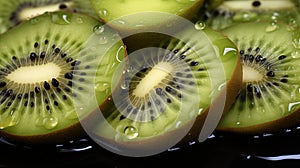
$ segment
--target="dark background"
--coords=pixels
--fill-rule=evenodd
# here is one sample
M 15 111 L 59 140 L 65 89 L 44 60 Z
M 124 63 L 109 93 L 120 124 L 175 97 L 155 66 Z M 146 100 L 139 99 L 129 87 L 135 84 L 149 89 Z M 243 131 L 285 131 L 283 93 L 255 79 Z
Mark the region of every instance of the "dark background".
M 289 130 L 274 134 L 267 134 L 255 136 L 240 136 L 213 134 L 215 137 L 208 139 L 204 142 L 191 145 L 185 144 L 181 146 L 177 146 L 172 149 L 154 156 L 142 157 L 127 157 L 118 155 L 110 152 L 103 149 L 86 136 L 80 138 L 63 144 L 39 147 L 33 147 L 18 145 L 12 145 L 5 143 L 3 139 L 0 144 L 0 167 L 78 167 L 123 168 L 152 167 L 165 167 L 166 164 L 169 167 L 192 167 L 194 166 L 202 168 L 251 168 L 255 167 L 274 168 L 300 168 L 300 132 L 299 128 Z M 279 158 L 281 156 L 288 156 L 290 159 Z M 276 161 L 271 161 L 268 157 L 276 158 Z

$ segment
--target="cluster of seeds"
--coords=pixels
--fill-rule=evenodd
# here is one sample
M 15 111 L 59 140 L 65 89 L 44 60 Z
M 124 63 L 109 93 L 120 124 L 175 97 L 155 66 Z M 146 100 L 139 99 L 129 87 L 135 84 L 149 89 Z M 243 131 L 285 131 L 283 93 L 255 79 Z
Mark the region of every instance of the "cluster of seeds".
M 40 49 L 44 48 L 50 44 L 49 40 L 45 40 L 40 48 L 41 43 L 35 42 L 33 47 L 38 52 L 32 52 L 27 56 L 23 57 L 17 56 L 12 56 L 11 62 L 7 65 L 2 66 L 0 70 L 0 105 L 6 104 L 5 105 L 4 111 L 14 104 L 17 109 L 19 103 L 13 103 L 16 101 L 22 103 L 24 107 L 30 106 L 28 107 L 34 108 L 36 103 L 44 102 L 45 108 L 47 111 L 51 112 L 51 107 L 58 107 L 61 101 L 62 100 L 68 103 L 67 101 L 69 96 L 77 97 L 76 93 L 71 91 L 74 85 L 74 81 L 73 79 L 75 71 L 79 69 L 77 67 L 81 62 L 74 59 L 54 44 L 52 45 L 50 50 L 44 51 L 39 52 Z M 6 78 L 6 76 L 18 69 L 22 67 L 31 66 L 44 65 L 49 63 L 54 63 L 59 66 L 61 70 L 60 75 L 55 78 L 50 79 L 39 83 L 31 83 L 29 80 L 28 83 L 17 83 Z M 85 79 L 86 72 L 83 72 L 79 74 L 81 77 L 77 80 L 84 83 Z M 78 90 L 83 90 L 83 87 L 78 87 Z M 40 108 L 40 105 L 36 106 Z M 41 107 L 41 112 L 43 109 Z M 86 67 L 87 69 L 90 67 Z

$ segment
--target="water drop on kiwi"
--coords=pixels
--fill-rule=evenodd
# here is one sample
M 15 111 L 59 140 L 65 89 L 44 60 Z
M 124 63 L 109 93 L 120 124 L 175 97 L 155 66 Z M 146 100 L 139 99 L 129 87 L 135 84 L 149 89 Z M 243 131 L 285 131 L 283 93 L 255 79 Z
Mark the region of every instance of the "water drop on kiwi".
M 107 17 L 108 15 L 109 14 L 107 9 L 103 8 L 102 8 L 98 10 L 98 15 L 101 17 Z
M 58 119 L 56 117 L 52 116 L 48 116 L 44 118 L 43 121 L 43 125 L 45 128 L 50 130 L 51 129 L 55 128 L 58 124 Z
M 138 134 L 138 129 L 133 126 L 128 126 L 126 127 L 125 127 L 124 131 L 124 135 L 129 139 L 134 139 L 138 137 L 139 133 Z
M 103 92 L 107 90 L 110 86 L 109 83 L 105 82 L 98 82 L 97 84 L 96 82 L 95 89 L 96 91 Z
M 101 25 L 97 25 L 93 28 L 93 32 L 98 35 L 104 32 L 105 28 Z
M 53 14 L 51 15 L 52 19 L 52 22 L 56 24 L 62 25 L 66 25 L 70 24 L 71 15 L 70 15 L 66 13 L 55 13 L 57 14 Z
M 206 25 L 206 23 L 201 21 L 199 21 L 195 23 L 195 29 L 200 30 L 201 30 L 205 29 Z
M 17 115 L 14 111 L 14 110 L 9 111 L 11 112 L 7 112 L 7 116 L 2 118 L 0 118 L 1 122 L 0 120 L 0 129 L 2 129 L 13 126 L 18 124 L 20 117 L 19 119 L 19 115 Z

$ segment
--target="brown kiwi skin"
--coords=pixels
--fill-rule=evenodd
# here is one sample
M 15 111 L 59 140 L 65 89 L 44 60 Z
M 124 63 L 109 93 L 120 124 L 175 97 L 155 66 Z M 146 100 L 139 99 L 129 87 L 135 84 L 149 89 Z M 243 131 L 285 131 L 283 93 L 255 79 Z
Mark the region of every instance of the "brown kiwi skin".
M 218 96 L 202 114 L 197 117 L 196 120 L 192 121 L 177 129 L 168 132 L 158 136 L 136 141 L 121 142 L 117 142 L 113 139 L 111 139 L 101 136 L 97 133 L 93 133 L 93 135 L 102 140 L 113 146 L 118 146 L 125 150 L 134 150 L 155 151 L 161 149 L 163 143 L 159 142 L 168 142 L 172 138 L 177 137 L 175 135 L 182 136 L 182 133 L 187 132 L 186 135 L 174 146 L 184 146 L 190 142 L 198 140 L 200 133 L 205 121 L 210 109 L 210 107 L 217 106 L 220 104 L 225 105 L 222 112 L 224 114 L 228 112 L 232 104 L 234 103 L 235 99 L 234 99 L 238 94 L 242 85 L 242 66 L 240 58 L 240 55 L 238 55 L 238 60 L 233 74 L 231 79 L 226 82 L 226 86 L 220 92 Z M 114 110 L 111 108 L 116 108 L 113 102 L 112 96 L 104 102 L 100 108 L 105 117 L 105 113 L 109 113 Z M 99 114 L 94 113 L 93 119 L 100 118 Z M 89 121 L 89 123 L 94 123 L 94 121 Z M 226 98 L 225 103 L 224 102 L 224 97 Z M 212 31 L 216 31 L 211 29 L 210 29 Z
M 72 140 L 81 136 L 84 135 L 84 131 L 79 121 L 78 123 L 74 124 L 67 128 L 59 130 L 47 134 L 28 136 L 24 136 L 9 134 L 3 131 L 0 132 L 0 134 L 3 138 L 9 142 L 14 144 L 27 145 L 34 146 L 49 145 L 63 143 Z

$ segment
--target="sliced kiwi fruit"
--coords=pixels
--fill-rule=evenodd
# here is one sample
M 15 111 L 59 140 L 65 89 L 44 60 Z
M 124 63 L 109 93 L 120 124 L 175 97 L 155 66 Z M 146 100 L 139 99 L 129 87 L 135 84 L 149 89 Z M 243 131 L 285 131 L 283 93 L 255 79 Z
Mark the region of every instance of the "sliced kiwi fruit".
M 299 122 L 299 104 L 300 99 L 299 88 L 299 77 L 300 67 L 298 66 L 300 62 L 299 47 L 299 42 L 296 37 L 297 31 L 292 31 L 288 25 L 281 23 L 274 24 L 267 22 L 248 22 L 226 28 L 223 32 L 236 43 L 239 49 L 243 66 L 243 85 L 241 90 L 229 112 L 221 120 L 217 130 L 226 132 L 248 134 L 257 134 L 275 132 L 293 126 Z
M 90 0 L 91 3 L 99 17 L 119 30 L 126 31 L 135 31 L 136 29 L 140 29 L 144 27 L 154 27 L 158 25 L 176 23 L 171 19 L 167 17 L 157 17 L 157 15 L 152 16 L 148 15 L 143 15 L 143 13 L 150 12 L 167 13 L 183 17 L 190 20 L 195 19 L 197 16 L 198 10 L 203 6 L 204 0 L 154 0 L 150 1 L 144 0 Z M 138 15 L 134 18 L 127 19 L 122 17 L 129 15 L 136 14 L 138 13 L 141 15 Z
M 140 49 L 129 54 L 124 63 L 126 67 L 120 82 L 116 83 L 116 89 L 102 108 L 103 118 L 93 129 L 91 134 L 96 140 L 100 144 L 106 148 L 119 154 L 134 156 L 144 156 L 167 150 L 170 145 L 174 145 L 180 141 L 197 140 L 206 118 L 210 113 L 215 123 L 219 116 L 229 108 L 233 101 L 227 98 L 238 94 L 238 89 L 241 85 L 242 76 L 241 66 L 236 45 L 222 34 L 209 29 L 197 30 L 193 26 L 193 29 L 188 28 L 179 33 L 181 36 L 171 37 L 160 43 L 159 47 L 151 47 Z M 201 35 L 196 37 L 197 32 Z
M 89 1 L 85 0 L 16 0 L 12 1 L 6 0 L 1 0 L 0 3 L 0 24 L 1 22 L 0 33 L 4 32 L 8 29 L 21 22 L 29 19 L 36 16 L 44 13 L 47 12 L 62 11 L 79 12 L 95 16 L 97 16 L 94 12 Z
M 290 0 L 226 0 L 214 10 L 207 12 L 206 20 L 206 24 L 214 29 L 220 30 L 233 24 L 252 21 L 261 21 L 266 20 L 276 22 L 281 21 L 288 22 L 286 23 L 292 25 L 296 28 L 299 27 L 299 16 L 297 8 L 294 2 Z
M 90 99 L 92 91 L 88 90 L 88 86 L 97 83 L 101 83 L 109 82 L 112 78 L 108 71 L 114 71 L 115 67 L 124 56 L 123 44 L 122 41 L 112 41 L 113 37 L 117 36 L 116 32 L 106 26 L 105 28 L 103 23 L 89 16 L 74 13 L 62 12 L 55 12 L 53 13 L 46 13 L 19 24 L 0 36 L 0 113 L 0 134 L 12 141 L 17 141 L 23 143 L 39 144 L 60 142 L 83 133 L 78 116 L 83 117 L 88 116 L 91 112 L 99 106 L 90 106 Z M 110 88 L 105 88 L 101 85 L 95 85 L 95 89 L 98 96 L 97 105 L 101 104 L 110 94 Z M 87 47 L 86 43 L 93 34 L 100 39 L 93 45 Z M 78 102 L 87 105 L 83 107 L 79 106 Z M 104 44 L 103 37 L 109 38 Z M 108 48 L 110 44 L 112 47 Z

